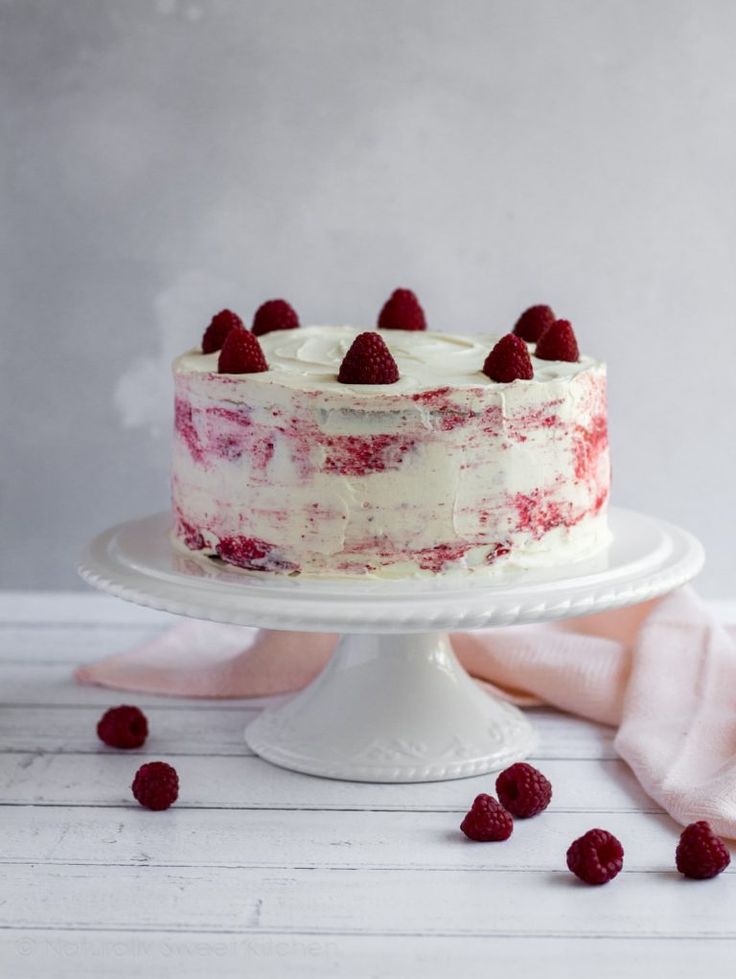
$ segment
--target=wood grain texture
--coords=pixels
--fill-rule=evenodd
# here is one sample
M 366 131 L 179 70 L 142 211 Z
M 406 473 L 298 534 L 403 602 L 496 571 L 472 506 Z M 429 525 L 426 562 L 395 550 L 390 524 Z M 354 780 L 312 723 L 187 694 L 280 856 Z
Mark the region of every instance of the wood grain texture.
M 554 783 L 554 800 L 547 814 L 518 823 L 506 844 L 472 844 L 458 832 L 459 820 L 477 791 L 493 791 L 493 776 L 417 785 L 368 785 L 323 780 L 280 770 L 250 755 L 241 734 L 264 702 L 173 700 L 77 686 L 70 677 L 73 665 L 135 644 L 168 624 L 171 617 L 91 596 L 4 595 L 0 605 L 0 976 L 106 976 L 265 976 L 485 976 L 495 971 L 556 977 L 691 976 L 695 971 L 730 977 L 736 957 L 736 870 L 706 884 L 683 881 L 672 869 L 678 827 L 647 798 L 613 750 L 612 730 L 541 709 L 532 713 L 541 738 L 536 760 Z M 564 853 L 571 840 L 595 824 L 619 835 L 626 849 L 625 873 L 606 888 L 588 889 L 565 871 Z M 141 759 L 163 757 L 178 768 L 182 786 L 180 802 L 167 813 L 151 813 L 136 806 L 127 788 Z M 93 729 L 103 708 L 127 700 L 146 707 L 152 734 L 144 750 L 127 754 L 99 745 Z M 721 606 L 723 618 L 733 622 L 736 605 Z
M 730 896 L 733 892 L 734 875 L 721 875 L 706 886 L 681 879 L 674 869 L 654 875 L 629 871 L 614 887 L 588 888 L 564 870 L 519 872 L 498 869 L 487 874 L 455 869 L 439 874 L 431 869 L 398 870 L 267 868 L 176 868 L 5 865 L 4 885 L 13 894 L 13 904 L 0 906 L 0 926 L 163 929 L 186 931 L 198 928 L 211 932 L 280 933 L 340 934 L 577 936 L 582 933 L 616 937 L 736 937 Z
M 316 778 L 278 768 L 256 757 L 221 756 L 214 764 L 211 758 L 167 752 L 166 759 L 177 768 L 181 780 L 179 808 L 308 809 L 464 811 L 475 794 L 493 789 L 493 779 L 486 775 L 454 781 L 412 784 L 363 784 Z M 0 795 L 7 804 L 129 806 L 127 788 L 140 762 L 134 754 L 123 754 L 110 749 L 96 754 L 6 753 L 0 758 Z M 556 809 L 599 813 L 661 810 L 645 795 L 623 761 L 546 760 L 543 768 L 555 787 Z
M 102 691 L 99 705 L 49 703 L 43 705 L 45 727 L 38 724 L 39 703 L 28 703 L 24 698 L 33 695 L 38 688 L 17 682 L 2 684 L 8 673 L 0 665 L 0 688 L 6 697 L 17 695 L 16 703 L 0 703 L 0 751 L 94 754 L 105 750 L 95 735 L 96 725 L 102 711 L 111 705 L 132 699 L 140 706 L 145 706 L 151 732 L 148 741 L 135 756 L 171 752 L 184 755 L 253 755 L 243 738 L 244 727 L 258 715 L 261 708 L 241 702 L 213 705 L 211 701 L 200 701 L 194 704 L 161 703 L 161 698 L 149 698 L 152 703 L 143 705 L 138 695 Z M 613 730 L 602 725 L 571 726 L 562 714 L 546 709 L 536 708 L 529 713 L 539 736 L 540 743 L 534 758 L 554 760 L 613 760 L 617 757 L 613 749 Z M 65 683 L 54 688 L 67 690 L 70 696 L 77 693 L 68 682 L 68 668 L 63 667 Z M 28 675 L 30 669 L 14 667 L 13 672 Z
M 71 976 L 87 979 L 130 979 L 130 975 L 198 979 L 211 974 L 219 979 L 283 979 L 289 975 L 301 979 L 375 979 L 381 977 L 445 979 L 449 976 L 476 977 L 505 976 L 613 979 L 666 976 L 670 979 L 692 979 L 706 971 L 711 976 L 726 979 L 732 975 L 736 955 L 736 940 L 607 938 L 594 934 L 574 937 L 500 936 L 373 935 L 223 932 L 80 929 L 17 929 L 0 930 L 0 964 L 6 963 L 8 975 L 30 979 Z
M 281 810 L 210 810 L 204 820 L 201 811 L 176 807 L 162 820 L 135 806 L 124 809 L 92 809 L 58 806 L 9 806 L 3 821 L 3 845 L 0 863 L 191 867 L 278 868 L 407 869 L 489 871 L 564 870 L 568 842 L 590 829 L 590 812 L 564 813 L 551 808 L 543 819 L 517 821 L 511 839 L 503 847 L 470 842 L 457 830 L 463 814 L 456 812 Z M 627 842 L 626 869 L 657 874 L 672 870 L 677 827 L 666 814 L 612 813 L 605 815 L 605 827 Z

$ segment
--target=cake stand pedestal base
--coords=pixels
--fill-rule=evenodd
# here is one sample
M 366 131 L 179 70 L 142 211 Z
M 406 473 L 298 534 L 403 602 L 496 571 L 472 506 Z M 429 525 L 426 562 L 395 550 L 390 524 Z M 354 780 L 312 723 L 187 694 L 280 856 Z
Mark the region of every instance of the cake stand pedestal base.
M 498 770 L 528 754 L 536 743 L 532 728 L 520 710 L 483 692 L 458 663 L 446 633 L 344 634 L 327 666 L 314 682 L 284 705 L 264 711 L 246 730 L 246 741 L 254 752 L 271 762 L 298 771 L 325 777 L 375 782 L 407 782 L 441 780 Z

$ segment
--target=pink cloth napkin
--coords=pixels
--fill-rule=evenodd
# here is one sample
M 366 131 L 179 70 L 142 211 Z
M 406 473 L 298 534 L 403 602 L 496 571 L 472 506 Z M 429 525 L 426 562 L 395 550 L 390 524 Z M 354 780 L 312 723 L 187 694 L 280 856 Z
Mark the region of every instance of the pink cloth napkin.
M 630 766 L 646 792 L 681 824 L 707 818 L 719 834 L 736 839 L 736 634 L 721 627 L 690 588 L 683 588 L 661 599 L 624 609 L 556 623 L 454 634 L 451 642 L 460 661 L 472 676 L 520 705 L 547 704 L 618 728 L 614 747 Z M 76 671 L 78 681 L 134 691 L 201 697 L 254 697 L 297 690 L 311 681 L 328 661 L 337 639 L 335 635 L 254 630 L 189 620 L 137 648 Z

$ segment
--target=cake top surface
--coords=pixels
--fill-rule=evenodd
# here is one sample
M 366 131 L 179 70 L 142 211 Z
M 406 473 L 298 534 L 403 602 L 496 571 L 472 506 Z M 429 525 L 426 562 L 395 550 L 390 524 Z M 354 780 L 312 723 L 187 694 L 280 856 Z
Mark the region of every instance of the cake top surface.
M 398 365 L 401 376 L 396 383 L 384 385 L 355 385 L 338 383 L 337 376 L 342 360 L 361 329 L 353 326 L 326 326 L 314 325 L 285 330 L 276 330 L 260 337 L 260 342 L 270 369 L 266 372 L 241 375 L 218 375 L 218 352 L 203 354 L 200 349 L 193 349 L 180 356 L 174 363 L 175 373 L 210 374 L 255 384 L 279 384 L 287 387 L 318 391 L 328 390 L 349 395 L 357 391 L 364 395 L 425 391 L 447 386 L 458 388 L 504 387 L 482 373 L 484 360 L 501 334 L 477 334 L 473 336 L 426 331 L 382 330 L 381 335 Z M 534 344 L 528 344 L 534 370 L 534 379 L 512 382 L 521 386 L 571 378 L 594 367 L 603 367 L 600 362 L 584 355 L 576 362 L 551 361 L 534 358 Z

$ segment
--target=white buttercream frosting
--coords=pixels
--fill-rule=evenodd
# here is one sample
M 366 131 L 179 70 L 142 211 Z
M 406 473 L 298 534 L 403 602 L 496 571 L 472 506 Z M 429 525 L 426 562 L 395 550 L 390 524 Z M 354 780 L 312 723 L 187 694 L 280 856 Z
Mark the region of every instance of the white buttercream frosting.
M 460 388 L 499 385 L 481 372 L 486 357 L 500 337 L 492 334 L 471 337 L 438 332 L 389 330 L 379 331 L 399 367 L 400 379 L 392 385 L 345 385 L 336 380 L 340 364 L 360 329 L 352 326 L 308 326 L 296 329 L 273 331 L 259 338 L 270 371 L 248 376 L 249 381 L 266 384 L 276 383 L 306 390 L 329 390 L 350 397 L 357 391 L 366 396 L 419 391 L 445 386 Z M 597 363 L 584 355 L 577 363 L 533 359 L 534 381 L 541 382 L 573 377 Z M 200 350 L 193 350 L 178 358 L 174 366 L 177 372 L 217 373 L 219 352 L 204 355 Z M 534 353 L 534 345 L 529 345 L 530 354 Z
M 173 463 L 173 493 L 179 539 L 202 554 L 216 554 L 252 569 L 321 575 L 366 574 L 391 577 L 473 569 L 494 575 L 505 570 L 563 564 L 590 555 L 607 542 L 605 510 L 609 479 L 605 416 L 605 366 L 586 356 L 574 364 L 539 360 L 532 355 L 534 379 L 498 384 L 481 373 L 484 360 L 499 337 L 399 331 L 381 331 L 400 371 L 400 381 L 390 385 L 345 385 L 336 380 L 340 364 L 360 328 L 313 326 L 267 334 L 259 339 L 270 368 L 266 372 L 236 375 L 217 374 L 218 353 L 188 352 L 176 360 L 177 426 Z

